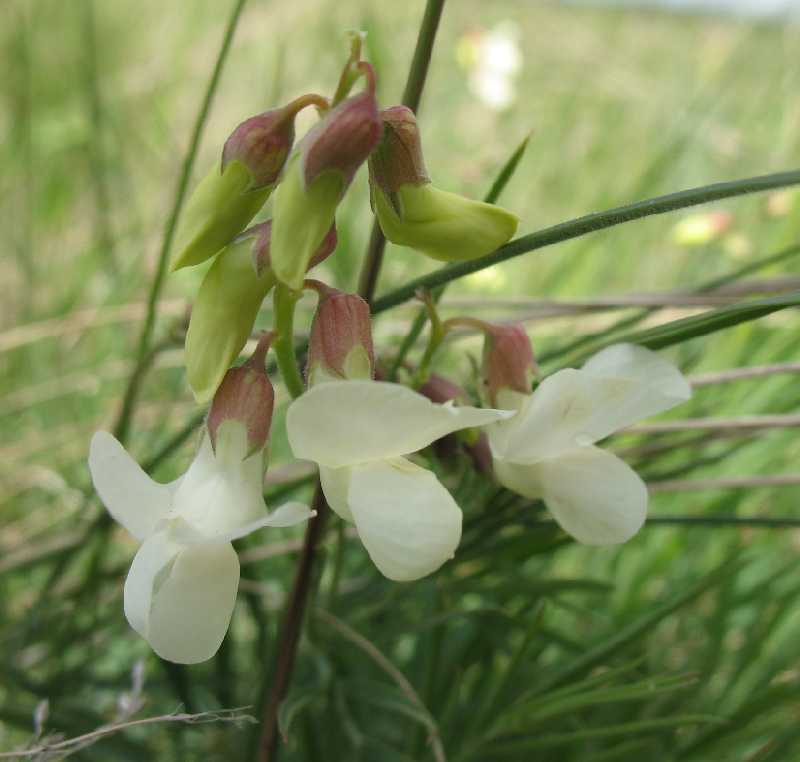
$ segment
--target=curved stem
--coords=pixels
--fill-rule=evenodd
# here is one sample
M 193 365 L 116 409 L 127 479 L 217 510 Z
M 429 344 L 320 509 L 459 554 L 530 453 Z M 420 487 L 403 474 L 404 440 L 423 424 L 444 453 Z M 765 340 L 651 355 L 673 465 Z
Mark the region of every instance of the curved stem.
M 295 305 L 301 293 L 290 290 L 284 283 L 279 283 L 275 286 L 274 297 L 275 329 L 277 334 L 273 345 L 279 370 L 289 393 L 293 398 L 297 398 L 303 393 L 305 385 L 298 365 L 293 342 L 293 326 Z
M 379 313 L 413 298 L 420 288 L 432 289 L 526 253 L 624 223 L 718 200 L 800 184 L 800 170 L 779 173 L 704 186 L 653 198 L 574 219 L 513 240 L 493 253 L 473 260 L 450 265 L 414 280 L 375 301 L 372 308 L 373 313 Z

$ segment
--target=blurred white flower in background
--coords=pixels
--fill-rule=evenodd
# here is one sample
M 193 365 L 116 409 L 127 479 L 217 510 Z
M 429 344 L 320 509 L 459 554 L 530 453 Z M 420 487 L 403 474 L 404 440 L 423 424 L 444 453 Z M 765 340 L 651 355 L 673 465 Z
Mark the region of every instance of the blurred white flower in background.
M 470 90 L 480 101 L 490 108 L 500 111 L 510 107 L 517 98 L 516 82 L 522 68 L 523 56 L 519 44 L 520 32 L 518 27 L 513 21 L 503 21 L 490 30 L 474 30 L 462 36 L 457 44 L 456 53 L 457 61 L 467 73 Z

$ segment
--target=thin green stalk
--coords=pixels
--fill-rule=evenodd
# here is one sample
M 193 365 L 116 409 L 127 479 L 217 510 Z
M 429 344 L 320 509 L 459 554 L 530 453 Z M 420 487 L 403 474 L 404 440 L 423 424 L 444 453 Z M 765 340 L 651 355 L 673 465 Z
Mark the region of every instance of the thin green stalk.
M 668 526 L 686 526 L 706 528 L 752 528 L 781 529 L 796 528 L 800 527 L 800 519 L 777 517 L 729 516 L 677 516 L 656 516 L 647 518 L 645 527 Z M 525 522 L 526 526 L 534 527 L 550 528 L 556 526 L 554 521 L 545 519 L 539 520 L 533 519 Z
M 416 279 L 378 299 L 372 305 L 373 315 L 382 312 L 412 299 L 420 288 L 432 289 L 529 252 L 631 221 L 728 198 L 800 184 L 800 169 L 762 176 L 708 185 L 661 196 L 595 213 L 555 225 L 516 239 L 501 247 L 492 254 L 469 261 L 452 264 Z
M 327 595 L 327 608 L 331 610 L 335 609 L 335 602 L 338 596 L 339 588 L 344 557 L 344 551 L 346 542 L 344 522 L 341 521 L 336 524 L 336 532 L 334 556 L 333 571 L 330 584 Z
M 139 338 L 136 354 L 136 367 L 131 375 L 123 398 L 123 402 L 114 429 L 114 434 L 120 442 L 124 443 L 128 435 L 133 414 L 144 374 L 137 368 L 146 362 L 153 336 L 158 303 L 166 274 L 168 258 L 176 229 L 179 216 L 183 206 L 202 135 L 240 17 L 247 0 L 235 0 L 228 21 L 222 44 L 206 91 L 196 118 L 189 145 L 178 181 L 171 211 L 166 223 L 152 283 L 148 295 L 146 315 Z
M 445 0 L 427 0 L 426 6 L 401 103 L 418 113 L 422 93 L 426 79 L 435 39 L 444 6 Z M 372 303 L 383 259 L 386 241 L 376 217 L 375 218 L 359 280 L 358 292 L 368 303 Z
M 305 386 L 297 361 L 293 339 L 293 329 L 295 305 L 301 293 L 293 291 L 283 283 L 279 283 L 275 286 L 274 295 L 274 304 L 275 326 L 277 334 L 273 346 L 278 366 L 287 389 L 293 398 L 297 398 L 303 393 Z

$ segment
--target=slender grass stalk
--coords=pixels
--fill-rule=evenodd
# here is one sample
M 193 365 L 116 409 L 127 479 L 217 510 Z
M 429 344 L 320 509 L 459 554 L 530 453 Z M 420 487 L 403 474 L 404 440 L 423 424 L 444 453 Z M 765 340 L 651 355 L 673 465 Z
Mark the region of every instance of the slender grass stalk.
M 318 515 L 308 522 L 303 548 L 279 637 L 275 666 L 270 681 L 264 684 L 270 688 L 264 692 L 261 733 L 256 753 L 257 762 L 269 762 L 275 758 L 278 738 L 277 718 L 280 706 L 288 688 L 293 669 L 307 601 L 312 586 L 314 562 L 317 548 L 329 511 L 318 479 L 312 504 Z M 418 107 L 425 81 L 435 38 L 445 0 L 428 0 L 422 22 L 403 97 L 403 103 L 416 111 Z M 360 276 L 359 294 L 369 302 L 373 296 L 382 263 L 385 240 L 376 219 Z
M 221 46 L 219 50 L 212 74 L 197 115 L 177 185 L 171 211 L 166 223 L 153 279 L 148 295 L 146 317 L 140 333 L 136 355 L 137 366 L 130 377 L 125 392 L 122 405 L 114 427 L 114 434 L 120 442 L 124 443 L 129 433 L 131 422 L 144 374 L 138 367 L 146 364 L 154 331 L 159 298 L 163 287 L 169 255 L 176 229 L 179 216 L 186 198 L 189 183 L 204 129 L 229 51 L 243 10 L 247 0 L 234 0 Z
M 376 300 L 372 306 L 373 313 L 377 314 L 412 299 L 420 288 L 432 289 L 529 252 L 631 221 L 728 198 L 800 184 L 800 170 L 790 171 L 703 186 L 649 199 L 591 214 L 555 225 L 516 239 L 503 246 L 493 253 L 470 261 L 455 263 L 418 278 Z
M 434 43 L 444 6 L 445 0 L 428 0 L 426 6 L 401 103 L 416 113 L 418 112 L 422 93 L 426 79 Z M 374 221 L 363 266 L 360 275 L 358 292 L 368 303 L 372 303 L 383 259 L 386 241 L 376 217 Z

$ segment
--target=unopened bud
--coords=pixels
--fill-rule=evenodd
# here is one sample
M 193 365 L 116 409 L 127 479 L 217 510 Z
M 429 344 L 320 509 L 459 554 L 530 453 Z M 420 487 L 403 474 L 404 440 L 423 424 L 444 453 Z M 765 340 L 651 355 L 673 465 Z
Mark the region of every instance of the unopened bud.
M 265 368 L 265 359 L 272 337 L 271 332 L 262 335 L 252 357 L 241 366 L 228 370 L 214 397 L 207 420 L 207 425 L 212 447 L 216 450 L 219 429 L 226 422 L 235 421 L 246 427 L 248 448 L 245 458 L 265 447 L 268 441 L 274 406 L 274 390 Z
M 531 394 L 533 382 L 538 375 L 538 369 L 529 338 L 521 325 L 500 325 L 486 324 L 482 368 L 485 395 L 489 405 L 505 408 L 517 408 L 519 401 L 519 395 L 527 396 Z
M 221 166 L 213 168 L 194 191 L 182 215 L 176 236 L 172 270 L 198 264 L 215 255 L 243 230 L 263 206 L 275 185 L 291 149 L 294 139 L 294 120 L 298 112 L 309 104 L 323 105 L 326 101 L 318 95 L 305 95 L 281 108 L 271 110 L 245 120 L 233 132 L 224 144 Z
M 213 396 L 225 374 L 247 341 L 263 300 L 276 281 L 269 267 L 256 274 L 254 251 L 268 249 L 269 223 L 263 223 L 248 230 L 227 247 L 214 262 L 204 278 L 193 306 L 186 338 L 185 359 L 188 381 L 197 401 L 202 404 Z
M 270 251 L 272 220 L 255 225 L 241 234 L 221 253 L 204 278 L 193 307 L 186 338 L 185 360 L 188 381 L 198 402 L 205 403 L 211 398 L 226 372 L 244 346 L 256 320 L 262 302 L 276 282 L 272 272 Z M 310 263 L 311 268 L 325 259 L 336 247 L 337 237 L 335 228 L 331 228 Z
M 369 307 L 366 301 L 357 295 L 345 293 L 328 287 L 316 281 L 309 281 L 308 284 L 319 292 L 319 302 L 310 331 L 307 372 L 309 387 L 328 380 L 372 379 L 374 370 L 374 355 L 371 332 Z
M 397 244 L 411 247 L 435 259 L 443 261 L 466 261 L 490 253 L 509 240 L 516 231 L 519 218 L 499 207 L 440 190 L 431 184 L 425 168 L 418 127 L 412 111 L 405 107 L 393 107 L 382 112 L 384 127 L 381 143 L 369 160 L 373 207 L 387 239 Z
M 309 261 L 334 222 L 336 209 L 357 170 L 374 148 L 380 136 L 381 127 L 374 90 L 374 77 L 369 67 L 367 90 L 345 100 L 330 110 L 308 133 L 289 160 L 285 175 L 276 192 L 272 249 L 273 270 L 279 280 L 296 290 L 301 289 Z

